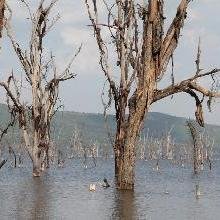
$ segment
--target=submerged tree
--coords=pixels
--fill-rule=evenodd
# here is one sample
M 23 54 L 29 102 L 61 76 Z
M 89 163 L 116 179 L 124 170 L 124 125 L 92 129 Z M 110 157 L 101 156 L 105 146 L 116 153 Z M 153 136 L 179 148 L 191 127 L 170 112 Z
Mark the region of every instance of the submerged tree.
M 152 104 L 162 99 L 177 93 L 185 92 L 194 98 L 196 103 L 196 118 L 200 125 L 204 126 L 202 107 L 202 103 L 205 97 L 209 98 L 209 105 L 212 98 L 220 96 L 220 94 L 215 91 L 207 89 L 198 84 L 199 79 L 209 76 L 213 77 L 220 69 L 214 69 L 204 73 L 200 68 L 200 46 L 198 52 L 195 75 L 176 84 L 173 78 L 171 85 L 163 89 L 158 89 L 158 82 L 164 78 L 167 67 L 179 42 L 181 28 L 184 26 L 184 21 L 187 16 L 187 10 L 190 0 L 181 0 L 174 18 L 167 31 L 165 31 L 164 0 L 148 0 L 148 3 L 141 3 L 135 0 L 115 0 L 107 2 L 106 0 L 101 1 L 106 8 L 107 21 L 99 20 L 105 15 L 100 16 L 98 12 L 102 10 L 95 0 L 85 0 L 85 2 L 92 25 L 100 53 L 100 64 L 109 84 L 109 96 L 113 97 L 115 106 L 117 127 L 114 144 L 115 160 L 115 168 L 116 184 L 119 189 L 133 189 L 134 185 L 135 146 L 144 118 L 147 114 Z M 106 32 L 103 31 L 109 31 L 111 40 L 106 39 Z M 112 75 L 117 71 L 119 75 L 118 79 Z M 109 54 L 115 52 L 113 59 Z
M 202 162 L 201 147 L 201 141 L 199 137 L 199 133 L 198 128 L 197 128 L 195 123 L 194 122 L 189 120 L 188 122 L 187 120 L 187 126 L 190 132 L 192 139 L 193 151 L 192 158 L 193 162 L 194 174 L 198 174 L 199 173 Z
M 22 137 L 24 141 L 26 149 L 33 163 L 33 176 L 40 176 L 42 169 L 48 160 L 48 152 L 50 145 L 50 135 L 51 121 L 57 109 L 56 106 L 59 95 L 59 86 L 61 82 L 74 78 L 74 74 L 70 72 L 70 69 L 75 57 L 79 53 L 80 49 L 77 52 L 73 57 L 63 72 L 59 73 L 55 65 L 54 58 L 52 54 L 49 59 L 45 58 L 44 40 L 48 33 L 59 18 L 59 15 L 52 19 L 49 16 L 52 9 L 58 0 L 51 0 L 49 4 L 44 0 L 40 0 L 36 11 L 32 13 L 31 9 L 25 0 L 21 0 L 28 10 L 31 23 L 31 30 L 30 41 L 27 49 L 23 49 L 16 40 L 12 32 L 11 25 L 11 18 L 12 14 L 11 10 L 7 5 L 7 8 L 10 16 L 5 19 L 5 27 L 13 48 L 17 56 L 25 74 L 25 82 L 17 80 L 15 74 L 11 73 L 6 82 L 0 82 L 0 86 L 5 89 L 7 96 L 7 103 L 12 119 L 10 126 L 14 125 L 14 122 L 18 122 Z M 25 87 L 30 89 L 31 100 L 29 104 L 23 101 L 22 90 Z M 7 133 L 8 126 L 3 133 Z

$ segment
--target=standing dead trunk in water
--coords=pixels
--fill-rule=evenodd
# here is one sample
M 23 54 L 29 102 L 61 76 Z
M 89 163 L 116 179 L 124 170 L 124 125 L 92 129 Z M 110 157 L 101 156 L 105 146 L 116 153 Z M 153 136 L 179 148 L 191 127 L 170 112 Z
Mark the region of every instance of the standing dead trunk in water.
M 187 125 L 189 129 L 192 139 L 193 147 L 193 162 L 194 174 L 198 174 L 200 170 L 201 161 L 200 158 L 201 154 L 200 156 L 200 145 L 199 140 L 200 142 L 198 132 L 196 127 L 192 121 L 187 121 Z
M 164 29 L 164 23 L 165 17 L 163 13 L 164 5 L 164 0 L 148 0 L 148 4 L 140 3 L 133 0 L 120 0 L 108 1 L 113 4 L 109 6 L 107 1 L 103 1 L 106 11 L 107 18 L 103 21 L 98 19 L 105 17 L 98 14 L 101 4 L 96 6 L 96 1 L 90 0 L 85 0 L 86 7 L 90 18 L 100 53 L 100 64 L 109 84 L 109 93 L 110 101 L 105 105 L 105 113 L 111 102 L 112 98 L 114 101 L 117 126 L 114 145 L 115 159 L 115 166 L 116 184 L 119 189 L 133 189 L 134 185 L 135 145 L 144 119 L 153 103 L 171 95 L 182 92 L 189 94 L 196 100 L 196 117 L 202 127 L 204 125 L 202 113 L 202 100 L 199 99 L 198 93 L 210 98 L 220 96 L 220 94 L 210 91 L 200 86 L 197 82 L 199 79 L 217 73 L 220 69 L 214 69 L 206 73 L 202 73 L 199 67 L 200 59 L 200 49 L 199 49 L 196 63 L 197 68 L 195 75 L 181 82 L 175 84 L 173 76 L 171 85 L 161 90 L 157 88 L 158 81 L 163 79 L 169 62 L 177 46 L 180 35 L 180 31 L 184 24 L 186 17 L 186 11 L 190 0 L 181 0 L 177 9 L 177 13 L 165 34 Z M 106 32 L 102 34 L 105 27 L 110 35 L 106 37 Z M 120 77 L 114 77 L 113 73 L 117 71 Z M 111 60 L 110 53 L 116 56 Z
M 58 73 L 52 53 L 49 59 L 45 59 L 44 39 L 59 17 L 58 15 L 51 20 L 50 17 L 50 12 L 58 0 L 52 0 L 46 5 L 46 0 L 41 0 L 34 14 L 26 1 L 22 1 L 28 10 L 31 23 L 31 29 L 30 42 L 27 49 L 23 49 L 13 36 L 10 24 L 12 13 L 8 5 L 7 8 L 11 16 L 5 19 L 5 27 L 13 48 L 17 56 L 25 74 L 26 83 L 30 89 L 32 98 L 30 104 L 24 104 L 21 97 L 22 81 L 17 81 L 15 75 L 12 73 L 6 82 L 0 82 L 0 85 L 5 89 L 7 96 L 7 104 L 13 120 L 13 122 L 18 121 L 25 145 L 33 163 L 33 176 L 40 176 L 42 170 L 45 166 L 45 162 L 48 161 L 48 152 L 50 145 L 50 135 L 51 121 L 56 111 L 55 107 L 57 103 L 59 92 L 59 86 L 61 82 L 74 78 L 74 74 L 70 72 L 71 66 L 81 47 L 71 60 L 63 72 Z M 7 132 L 7 127 L 3 133 L 3 134 Z M 10 124 L 12 127 L 13 123 Z
M 209 169 L 212 170 L 212 162 L 213 152 L 213 148 L 215 144 L 215 141 L 213 137 L 211 137 L 211 135 L 206 131 L 205 130 L 201 136 L 201 140 L 203 147 L 204 154 L 203 159 L 203 161 L 208 163 Z

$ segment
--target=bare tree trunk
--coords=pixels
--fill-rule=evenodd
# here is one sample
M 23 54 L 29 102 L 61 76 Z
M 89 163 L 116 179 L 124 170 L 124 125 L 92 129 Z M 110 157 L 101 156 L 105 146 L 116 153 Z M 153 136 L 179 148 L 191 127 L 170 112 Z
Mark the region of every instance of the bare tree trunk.
M 144 103 L 146 103 L 146 99 L 143 99 L 138 102 L 139 107 L 139 111 L 137 111 L 132 114 L 131 113 L 126 127 L 122 126 L 116 134 L 115 151 L 115 172 L 116 182 L 117 188 L 122 189 L 133 189 L 134 187 L 134 178 L 135 160 L 136 158 L 135 151 L 137 139 L 143 120 L 143 119 L 149 108 L 150 107 L 146 107 Z M 132 110 L 131 108 L 130 106 L 130 110 Z
M 4 13 L 5 5 L 4 7 L 5 1 L 6 0 L 0 0 L 0 39 L 2 36 L 2 31 L 4 24 L 3 26 L 4 20 Z
M 127 138 L 127 141 L 129 144 L 123 146 L 124 150 L 125 151 L 121 151 L 119 149 L 118 151 L 115 155 L 115 172 L 116 184 L 117 188 L 122 189 L 133 189 L 134 185 L 134 178 L 135 158 L 135 153 L 134 151 L 135 147 L 135 143 L 129 138 Z M 122 146 L 119 147 L 122 148 Z

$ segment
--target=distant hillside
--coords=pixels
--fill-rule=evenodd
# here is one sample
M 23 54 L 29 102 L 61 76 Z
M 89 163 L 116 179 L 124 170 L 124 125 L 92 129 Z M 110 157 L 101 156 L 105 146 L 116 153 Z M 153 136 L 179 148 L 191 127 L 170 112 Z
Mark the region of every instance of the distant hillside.
M 96 141 L 101 143 L 107 140 L 107 135 L 106 124 L 104 118 L 102 114 L 84 113 L 73 112 L 67 111 L 62 112 L 57 113 L 53 122 L 53 127 L 52 131 L 56 139 L 59 137 L 59 140 L 67 144 L 72 136 L 74 129 L 78 129 L 82 133 L 84 140 L 89 141 Z M 151 112 L 145 121 L 142 132 L 146 134 L 148 131 L 151 136 L 158 138 L 163 136 L 172 128 L 171 134 L 176 142 L 183 142 L 189 139 L 189 135 L 185 125 L 186 123 L 186 118 L 171 116 L 166 114 Z M 216 143 L 220 143 L 220 126 L 206 125 L 208 132 L 216 139 Z M 7 107 L 0 103 L 0 116 L 1 126 L 6 123 L 7 120 L 9 120 L 9 115 L 7 111 Z M 115 124 L 115 120 L 113 115 L 109 115 L 107 119 L 108 119 L 108 125 L 110 133 L 114 134 Z

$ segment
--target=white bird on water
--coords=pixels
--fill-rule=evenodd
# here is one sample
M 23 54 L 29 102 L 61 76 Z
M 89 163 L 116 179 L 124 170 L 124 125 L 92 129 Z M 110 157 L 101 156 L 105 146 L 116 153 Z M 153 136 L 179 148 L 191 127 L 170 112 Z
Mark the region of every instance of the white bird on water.
M 90 184 L 89 187 L 89 191 L 93 191 L 92 192 L 96 191 L 96 185 L 94 184 Z

